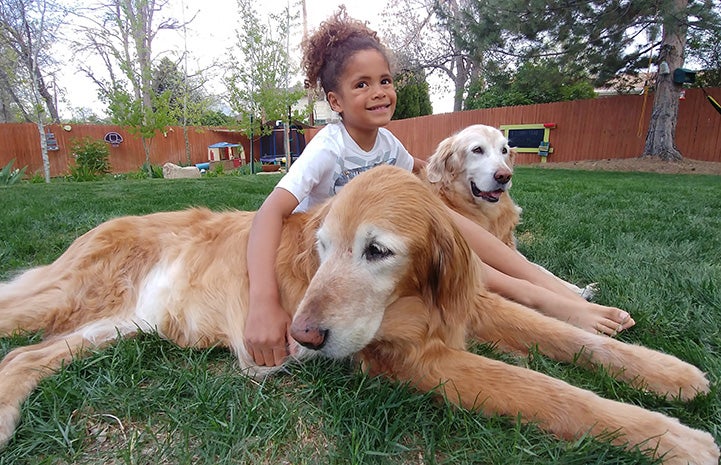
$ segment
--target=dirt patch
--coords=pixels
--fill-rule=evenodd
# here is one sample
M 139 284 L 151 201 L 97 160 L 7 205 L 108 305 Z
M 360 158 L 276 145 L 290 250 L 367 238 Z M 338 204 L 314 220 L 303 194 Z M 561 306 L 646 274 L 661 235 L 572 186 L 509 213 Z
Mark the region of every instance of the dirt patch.
M 628 158 L 624 159 L 610 159 L 564 162 L 540 164 L 534 165 L 542 168 L 555 169 L 553 168 L 587 170 L 649 172 L 658 173 L 681 174 L 702 174 L 721 175 L 721 163 L 702 161 L 687 159 L 677 162 L 667 162 L 656 159 L 642 158 Z

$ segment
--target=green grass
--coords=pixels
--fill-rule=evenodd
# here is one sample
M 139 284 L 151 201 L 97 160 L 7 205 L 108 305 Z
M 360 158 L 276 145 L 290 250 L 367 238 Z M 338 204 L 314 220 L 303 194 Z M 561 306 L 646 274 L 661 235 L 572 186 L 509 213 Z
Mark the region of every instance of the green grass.
M 223 350 L 192 351 L 178 348 L 151 334 L 117 344 L 66 367 L 62 372 L 43 381 L 23 407 L 21 423 L 13 440 L 0 455 L 0 464 L 213 464 L 218 463 L 369 464 L 651 464 L 649 459 L 585 437 L 572 443 L 560 441 L 534 427 L 507 418 L 489 418 L 450 407 L 441 401 L 387 381 L 362 376 L 349 363 L 317 360 L 259 384 L 238 374 L 232 356 Z M 633 389 L 599 371 L 588 371 L 549 360 L 537 354 L 521 360 L 493 353 L 487 346 L 476 350 L 550 374 L 613 399 L 636 404 L 680 418 L 686 424 L 711 432 L 721 442 L 721 404 L 718 387 L 721 376 L 721 185 L 720 177 L 588 172 L 518 168 L 513 193 L 524 209 L 520 248 L 529 257 L 575 283 L 600 282 L 599 302 L 627 308 L 639 323 L 619 337 L 624 341 L 643 344 L 692 362 L 708 373 L 714 387 L 712 393 L 686 404 Z M 177 181 L 149 180 L 86 183 L 22 184 L 0 189 L 0 278 L 7 279 L 16 269 L 53 261 L 79 234 L 114 216 L 204 205 L 214 209 L 256 209 L 278 180 L 276 176 L 240 176 Z M 1 355 L 15 347 L 38 339 L 37 334 L 0 339 Z

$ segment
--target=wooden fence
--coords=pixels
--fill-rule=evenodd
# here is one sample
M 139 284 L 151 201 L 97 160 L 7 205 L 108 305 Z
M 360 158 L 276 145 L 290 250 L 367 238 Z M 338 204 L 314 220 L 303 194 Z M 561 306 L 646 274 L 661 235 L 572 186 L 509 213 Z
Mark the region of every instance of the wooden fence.
M 556 123 L 556 128 L 550 131 L 550 142 L 553 152 L 548 158 L 548 162 L 636 157 L 642 152 L 653 102 L 653 94 L 648 97 L 644 106 L 644 97 L 639 95 L 626 95 L 578 101 L 467 111 L 428 116 L 391 122 L 388 127 L 405 145 L 412 154 L 424 158 L 430 155 L 441 140 L 468 125 L 480 123 L 495 126 L 514 124 Z M 680 104 L 676 138 L 676 145 L 686 157 L 697 160 L 721 162 L 721 117 L 708 102 L 700 89 L 689 89 Z M 125 139 L 119 146 L 110 148 L 110 160 L 112 171 L 117 173 L 137 170 L 145 162 L 145 154 L 140 140 L 122 127 L 93 125 L 50 125 L 45 130 L 54 134 L 59 149 L 49 152 L 52 177 L 65 173 L 73 160 L 70 147 L 73 140 L 85 137 L 102 140 L 108 132 L 117 132 Z M 150 160 L 152 164 L 175 163 L 200 163 L 208 160 L 208 146 L 218 142 L 240 143 L 244 147 L 246 162 L 249 162 L 250 146 L 249 139 L 239 132 L 220 128 L 189 128 L 188 133 L 190 160 L 186 155 L 186 146 L 182 127 L 172 127 L 152 139 Z M 29 123 L 17 124 L 0 124 L 0 168 L 14 158 L 16 167 L 28 166 L 27 173 L 42 172 L 38 127 Z M 537 154 L 521 154 L 517 163 L 534 163 L 540 160 Z M 721 101 L 721 87 L 707 90 L 717 101 Z M 304 131 L 308 142 L 319 129 L 314 128 Z M 260 147 L 256 139 L 254 146 L 255 159 L 259 157 Z
M 135 171 L 145 163 L 145 153 L 140 138 L 132 135 L 124 127 L 107 125 L 49 125 L 44 129 L 55 136 L 58 150 L 48 151 L 52 177 L 66 173 L 68 165 L 73 163 L 71 147 L 73 141 L 89 137 L 96 140 L 103 140 L 106 134 L 113 132 L 120 134 L 123 140 L 119 145 L 110 147 L 110 162 L 112 171 L 116 173 Z M 249 146 L 248 139 L 238 131 L 232 131 L 219 128 L 188 128 L 188 137 L 191 155 L 189 161 L 186 152 L 186 146 L 182 127 L 170 127 L 166 132 L 156 135 L 150 142 L 150 161 L 154 164 L 163 164 L 168 161 L 178 164 L 197 163 L 208 161 L 208 146 L 218 142 L 241 143 L 244 147 L 245 153 L 249 155 Z M 37 124 L 19 123 L 17 124 L 0 124 L 0 168 L 14 158 L 16 167 L 28 166 L 27 173 L 43 172 Z
M 484 124 L 494 126 L 517 124 L 555 123 L 557 127 L 550 131 L 550 142 L 553 152 L 548 158 L 548 162 L 560 162 L 614 158 L 630 158 L 639 156 L 643 151 L 653 103 L 653 93 L 647 97 L 644 110 L 644 95 L 628 95 L 535 105 L 476 110 L 429 116 L 391 122 L 388 127 L 404 144 L 410 153 L 423 158 L 431 154 L 438 143 L 449 135 L 471 124 Z M 701 89 L 690 89 L 685 91 L 685 98 L 680 101 L 676 137 L 677 146 L 684 156 L 696 160 L 721 162 L 721 116 L 706 99 Z M 536 163 L 541 160 L 536 154 L 520 154 L 518 163 Z M 721 88 L 706 89 L 711 96 L 721 103 Z

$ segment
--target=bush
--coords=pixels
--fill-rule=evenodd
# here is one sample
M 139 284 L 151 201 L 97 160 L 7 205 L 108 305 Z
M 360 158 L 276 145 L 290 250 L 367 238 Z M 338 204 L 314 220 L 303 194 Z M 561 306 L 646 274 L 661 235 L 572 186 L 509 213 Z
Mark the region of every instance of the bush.
M 45 178 L 43 173 L 39 172 L 36 172 L 30 177 L 29 182 L 32 184 L 36 184 L 45 183 Z
M 128 179 L 135 180 L 146 179 L 150 178 L 148 172 L 142 167 L 132 172 L 124 173 L 123 176 L 119 179 Z
M 217 177 L 225 175 L 225 169 L 223 165 L 222 164 L 218 164 L 214 166 L 212 171 L 208 170 L 205 174 L 206 177 Z
M 22 169 L 11 169 L 16 159 L 12 159 L 9 163 L 4 166 L 0 172 L 0 186 L 9 186 L 14 184 L 21 180 L 24 174 L 27 167 L 23 167 Z
M 108 145 L 103 141 L 93 139 L 89 137 L 85 137 L 81 139 L 76 139 L 71 142 L 71 149 L 74 155 L 75 161 L 75 167 L 70 167 L 70 177 L 76 180 L 91 180 L 89 177 L 96 179 L 110 172 L 109 153 Z M 76 175 L 80 176 L 81 179 L 76 178 Z
M 95 172 L 90 168 L 84 165 L 73 165 L 69 167 L 70 173 L 68 179 L 72 181 L 81 182 L 95 181 L 101 178 L 103 176 Z
M 163 178 L 163 171 L 162 166 L 152 164 L 146 161 L 141 167 L 141 171 L 145 172 L 149 178 Z
M 238 174 L 243 175 L 247 175 L 251 174 L 251 165 L 249 164 L 244 164 L 238 168 Z M 263 163 L 255 161 L 254 164 L 253 169 L 254 167 L 254 173 L 258 173 L 262 171 L 262 164 Z

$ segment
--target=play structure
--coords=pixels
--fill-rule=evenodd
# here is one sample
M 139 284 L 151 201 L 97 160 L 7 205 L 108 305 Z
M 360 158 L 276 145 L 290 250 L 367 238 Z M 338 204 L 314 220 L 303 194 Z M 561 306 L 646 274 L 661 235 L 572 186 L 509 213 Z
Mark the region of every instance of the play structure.
M 240 164 L 244 163 L 245 156 L 244 149 L 240 143 L 219 142 L 208 146 L 208 160 L 209 162 L 225 160 L 236 160 L 234 159 L 242 160 Z
M 558 126 L 556 123 L 544 123 L 542 124 L 529 124 L 507 125 L 501 125 L 500 128 L 504 133 L 505 137 L 509 140 L 509 146 L 515 148 L 518 153 L 538 153 L 541 163 L 545 163 L 549 155 L 554 151 L 550 144 L 550 131 Z

